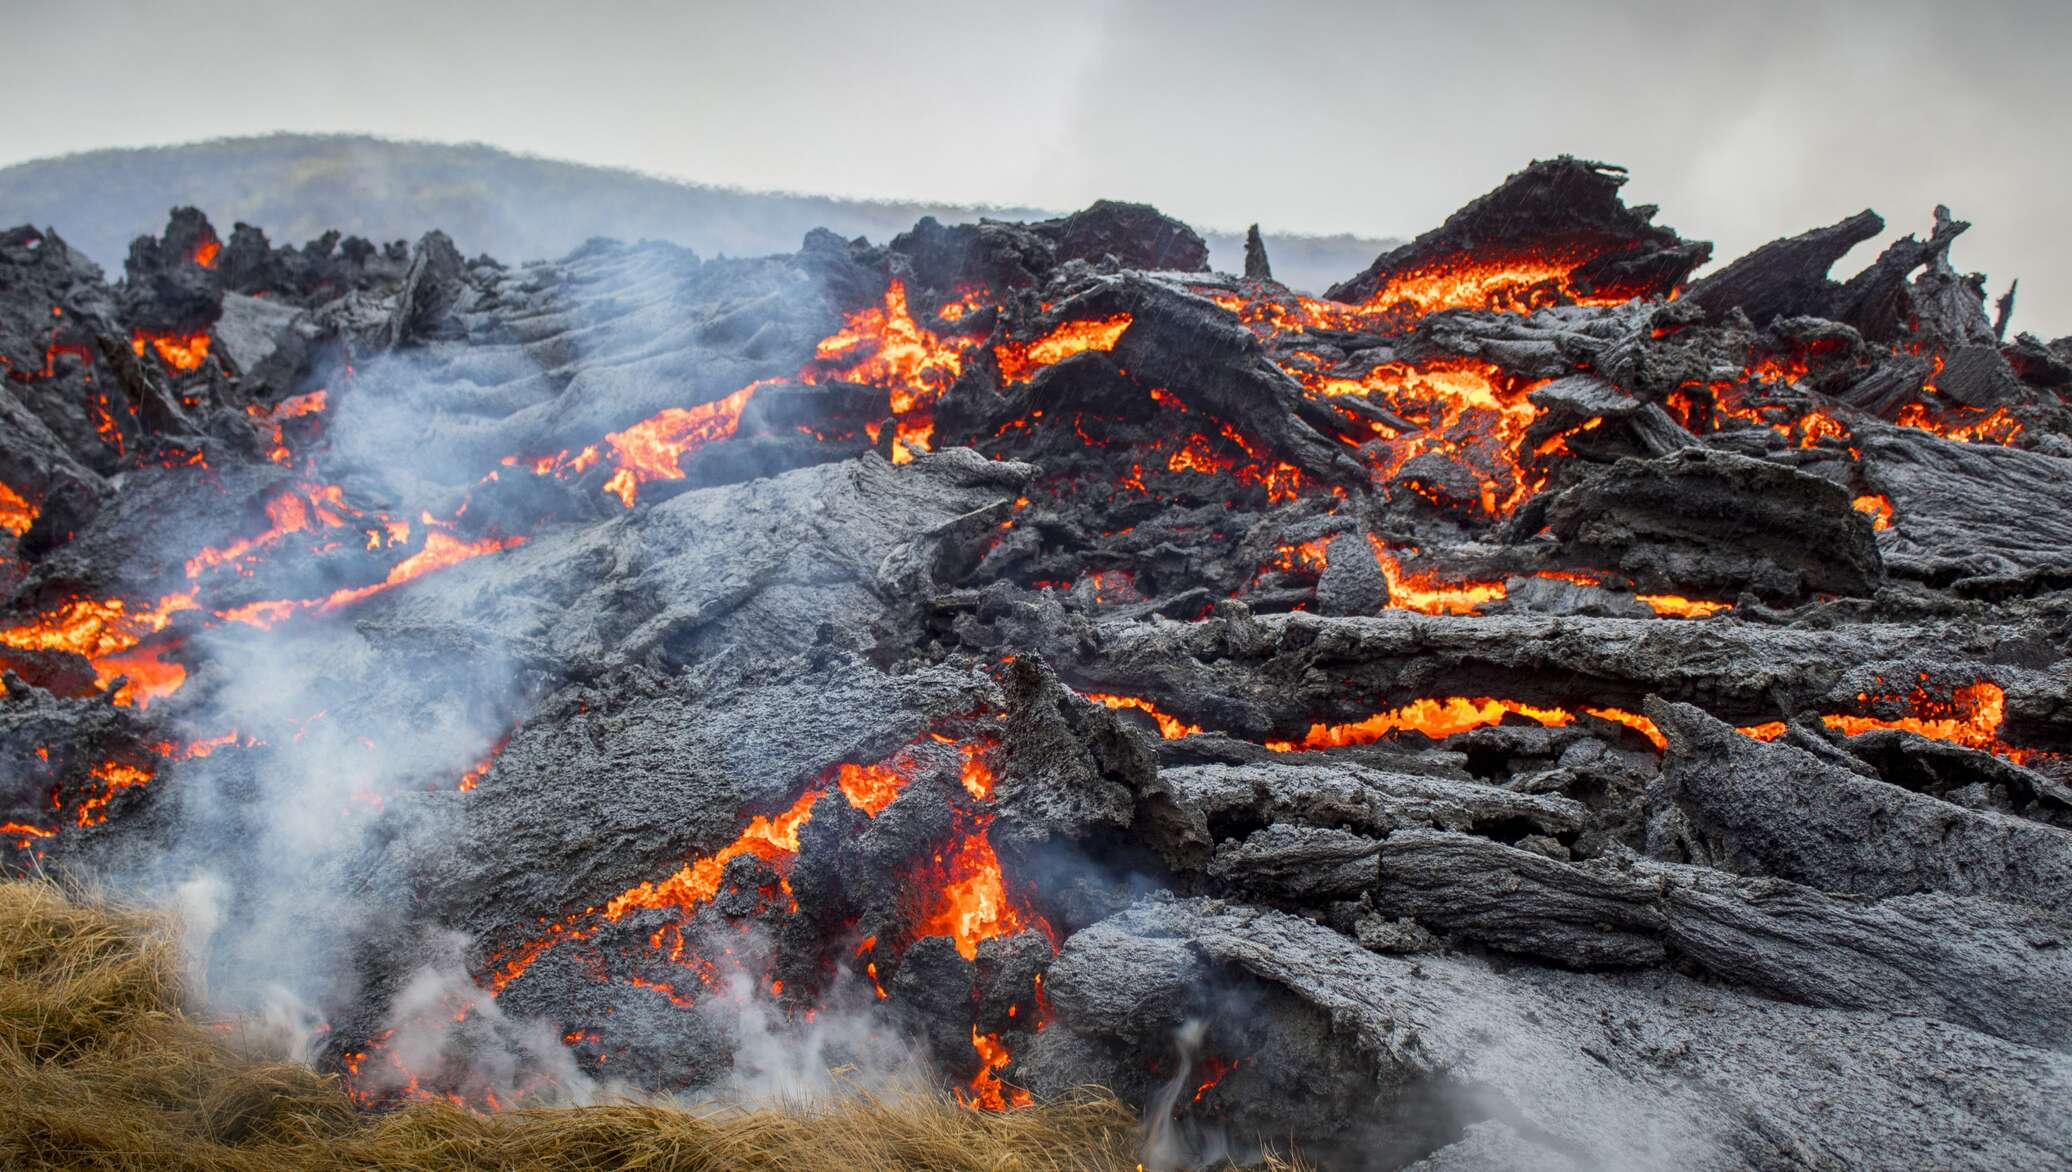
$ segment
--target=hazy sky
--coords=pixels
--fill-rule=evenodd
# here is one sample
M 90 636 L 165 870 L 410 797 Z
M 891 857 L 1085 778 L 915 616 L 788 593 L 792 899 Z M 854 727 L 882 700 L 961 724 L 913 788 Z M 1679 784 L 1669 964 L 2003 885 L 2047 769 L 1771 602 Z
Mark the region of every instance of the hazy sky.
M 1145 3 L 735 3 L 299 0 L 0 0 L 13 62 L 0 95 L 0 164 L 97 147 L 149 145 L 276 130 L 361 132 L 430 140 L 473 140 L 542 155 L 752 188 L 1073 208 L 1101 196 L 1144 200 L 1200 225 L 1411 236 L 1533 158 L 1568 152 L 1630 167 L 1629 201 L 1661 204 L 1660 220 L 1733 256 L 1759 242 L 1876 207 L 1897 232 L 1925 232 L 1937 201 L 1976 223 L 1955 254 L 1960 267 L 2023 280 L 2018 325 L 2049 337 L 2072 333 L 2072 197 L 2072 0 L 1711 2 Z

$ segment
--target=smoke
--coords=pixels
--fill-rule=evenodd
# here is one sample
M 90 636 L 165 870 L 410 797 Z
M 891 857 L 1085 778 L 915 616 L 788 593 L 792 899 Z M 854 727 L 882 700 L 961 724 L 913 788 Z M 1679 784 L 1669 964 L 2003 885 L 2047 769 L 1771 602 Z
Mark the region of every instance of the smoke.
M 469 941 L 459 934 L 445 934 L 426 943 L 432 958 L 410 973 L 388 1006 L 378 1051 L 347 1060 L 358 1067 L 357 1088 L 366 1095 L 438 1089 L 461 1102 L 493 1109 L 522 1103 L 528 1106 L 587 1105 L 610 1098 L 631 1098 L 628 1088 L 598 1082 L 582 1071 L 555 1031 L 543 1021 L 512 1019 L 472 978 L 462 963 Z

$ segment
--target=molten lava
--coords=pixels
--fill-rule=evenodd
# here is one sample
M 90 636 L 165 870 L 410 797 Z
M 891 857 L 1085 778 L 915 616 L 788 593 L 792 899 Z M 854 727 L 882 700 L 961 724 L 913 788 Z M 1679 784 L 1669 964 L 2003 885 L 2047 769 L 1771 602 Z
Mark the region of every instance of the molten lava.
M 1732 608 L 1732 602 L 1693 599 L 1667 594 L 1636 594 L 1637 600 L 1649 606 L 1658 616 L 1684 618 L 1703 618 Z
M 756 390 L 767 382 L 756 382 L 742 388 L 717 401 L 690 408 L 669 408 L 623 431 L 609 434 L 604 438 L 617 470 L 605 487 L 630 508 L 635 501 L 637 485 L 651 481 L 681 479 L 684 475 L 679 462 L 686 455 L 735 433 L 741 413 Z
M 151 607 L 135 611 L 123 599 L 74 598 L 29 622 L 0 630 L 0 645 L 25 649 L 69 652 L 86 658 L 95 668 L 99 685 L 105 687 L 120 675 L 129 675 L 134 683 L 117 695 L 117 703 L 130 704 L 171 689 L 184 679 L 184 669 L 158 661 L 156 652 L 129 655 L 143 639 L 164 629 L 176 612 L 195 608 L 193 593 L 169 595 Z
M 809 789 L 792 806 L 775 816 L 756 815 L 734 841 L 710 854 L 694 859 L 661 881 L 644 882 L 611 898 L 602 908 L 591 907 L 550 925 L 547 933 L 500 955 L 489 979 L 490 990 L 498 993 L 523 974 L 540 955 L 562 941 L 583 939 L 639 910 L 674 909 L 683 920 L 717 895 L 727 863 L 747 854 L 775 864 L 788 863 L 798 852 L 798 830 L 810 820 L 812 807 L 824 791 Z
M 149 769 L 109 760 L 94 767 L 90 775 L 102 784 L 99 790 L 79 803 L 74 812 L 74 822 L 81 827 L 98 825 L 107 819 L 106 808 L 119 793 L 130 788 L 143 785 L 152 780 L 153 774 Z
M 1132 325 L 1132 315 L 1124 313 L 1103 319 L 1066 321 L 1031 343 L 1009 343 L 996 346 L 994 351 L 1004 383 L 1027 382 L 1039 370 L 1078 353 L 1089 351 L 1112 351 L 1122 335 Z
M 1011 936 L 1035 926 L 1049 933 L 1049 925 L 1038 917 L 1026 916 L 1008 898 L 1000 865 L 983 827 L 965 832 L 947 854 L 938 851 L 915 884 L 931 897 L 915 924 L 914 937 L 948 936 L 966 961 L 976 960 L 978 945 L 988 939 Z
M 837 768 L 837 784 L 844 796 L 853 807 L 874 817 L 885 809 L 905 786 L 907 778 L 889 763 L 859 765 L 844 763 Z
M 38 515 L 38 509 L 2 481 L 0 484 L 0 529 L 18 538 L 30 529 Z
M 1420 698 L 1395 709 L 1380 712 L 1359 721 L 1339 724 L 1314 723 L 1300 741 L 1268 740 L 1265 747 L 1280 752 L 1322 749 L 1374 743 L 1396 732 L 1415 731 L 1438 740 L 1467 730 L 1499 724 L 1507 713 L 1516 713 L 1553 728 L 1571 723 L 1574 716 L 1559 707 L 1538 707 L 1511 700 L 1482 697 Z
M 1852 501 L 1852 509 L 1871 516 L 1874 529 L 1882 531 L 1890 528 L 1893 520 L 1894 509 L 1891 501 L 1882 494 L 1868 494 L 1855 497 Z
M 1115 710 L 1132 709 L 1143 712 L 1153 719 L 1164 739 L 1173 740 L 1203 732 L 1202 726 L 1188 723 L 1161 711 L 1148 701 L 1137 697 L 1096 693 L 1082 693 L 1083 698 Z
M 1918 685 L 1904 696 L 1858 695 L 1859 703 L 1904 713 L 1897 716 L 1832 714 L 1822 717 L 1827 727 L 1848 736 L 1879 729 L 1899 729 L 1929 738 L 1989 752 L 2020 762 L 2036 757 L 2036 751 L 2010 746 L 1999 737 L 2004 711 L 2004 690 L 1995 683 L 1984 681 L 1954 688 L 1946 700 Z
M 971 1030 L 972 1043 L 981 1060 L 981 1068 L 964 1088 L 954 1088 L 953 1092 L 960 1104 L 968 1108 L 997 1111 L 1032 1105 L 1032 1098 L 1026 1090 L 1008 1086 L 1000 1080 L 998 1072 L 1011 1062 L 1011 1055 L 997 1034 L 980 1034 L 975 1024 Z
M 147 348 L 154 350 L 162 362 L 176 370 L 191 371 L 199 368 L 208 357 L 211 339 L 206 331 L 188 334 L 137 330 L 133 332 L 131 342 L 132 351 L 139 357 L 143 356 Z
M 1520 313 L 1561 304 L 1608 306 L 1624 304 L 1631 297 L 1614 293 L 1585 294 L 1574 286 L 1571 274 L 1590 258 L 1549 255 L 1525 255 L 1508 258 L 1460 256 L 1394 275 L 1361 305 L 1363 312 L 1410 321 L 1445 309 L 1472 309 Z
M 1483 605 L 1507 597 L 1506 585 L 1501 581 L 1444 582 L 1433 572 L 1406 572 L 1384 543 L 1370 535 L 1368 539 L 1388 587 L 1388 607 L 1435 615 L 1469 615 Z

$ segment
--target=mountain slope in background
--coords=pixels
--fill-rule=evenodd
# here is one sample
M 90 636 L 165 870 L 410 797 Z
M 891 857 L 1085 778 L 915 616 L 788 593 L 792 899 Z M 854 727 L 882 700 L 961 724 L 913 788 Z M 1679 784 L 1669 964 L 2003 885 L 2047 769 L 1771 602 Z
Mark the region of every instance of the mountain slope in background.
M 196 205 L 226 232 L 234 221 L 258 224 L 276 244 L 298 244 L 333 228 L 380 242 L 415 238 L 433 227 L 444 229 L 467 254 L 485 252 L 507 262 L 561 256 L 590 236 L 672 240 L 705 255 L 751 256 L 794 251 L 807 231 L 818 226 L 883 243 L 927 214 L 949 224 L 978 218 L 1037 219 L 1057 214 L 1043 209 L 881 201 L 749 191 L 675 181 L 630 171 L 521 156 L 488 146 L 398 142 L 367 136 L 278 134 L 165 147 L 99 150 L 0 168 L 0 223 L 45 225 L 113 271 L 119 268 L 133 237 L 160 232 L 173 205 Z M 1319 290 L 1356 272 L 1398 241 L 1355 237 L 1267 235 L 1275 275 L 1295 289 Z M 1243 233 L 1204 231 L 1215 269 L 1243 271 Z

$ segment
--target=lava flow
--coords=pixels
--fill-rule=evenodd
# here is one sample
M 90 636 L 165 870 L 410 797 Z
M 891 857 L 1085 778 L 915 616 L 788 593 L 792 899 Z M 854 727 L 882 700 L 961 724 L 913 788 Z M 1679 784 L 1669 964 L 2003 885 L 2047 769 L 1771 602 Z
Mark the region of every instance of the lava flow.
M 206 331 L 187 334 L 140 331 L 133 333 L 131 344 L 133 352 L 141 358 L 149 347 L 169 367 L 183 372 L 196 370 L 207 359 L 211 343 L 211 336 Z

